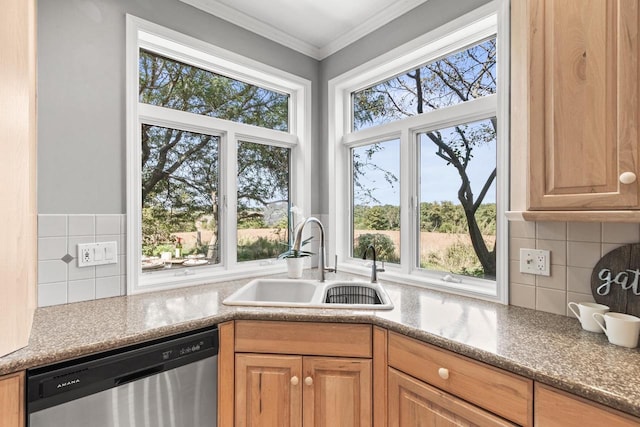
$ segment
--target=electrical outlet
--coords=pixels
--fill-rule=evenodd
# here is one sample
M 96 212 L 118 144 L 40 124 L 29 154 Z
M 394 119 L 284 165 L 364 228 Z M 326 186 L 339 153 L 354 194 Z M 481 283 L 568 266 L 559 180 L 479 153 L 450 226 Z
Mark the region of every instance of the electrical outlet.
M 85 267 L 98 265 L 111 264 L 117 263 L 117 244 L 114 240 L 113 242 L 102 242 L 96 243 L 78 244 L 78 267 Z
M 521 248 L 520 251 L 520 272 L 529 274 L 549 276 L 550 274 L 550 251 L 546 250 L 541 250 Z

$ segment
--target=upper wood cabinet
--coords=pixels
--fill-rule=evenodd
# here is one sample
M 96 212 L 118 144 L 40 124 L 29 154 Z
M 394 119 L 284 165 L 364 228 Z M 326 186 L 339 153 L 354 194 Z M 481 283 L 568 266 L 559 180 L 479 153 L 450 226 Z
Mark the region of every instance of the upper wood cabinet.
M 37 253 L 36 164 L 36 8 L 34 0 L 7 0 L 2 2 L 0 17 L 0 150 L 0 198 L 2 205 L 0 216 L 0 233 L 3 243 L 0 247 L 0 356 L 27 345 L 35 307 Z
M 640 81 L 638 32 L 640 13 L 638 0 L 513 0 L 511 34 L 511 96 L 512 210 L 634 210 L 640 207 L 639 189 L 638 134 Z

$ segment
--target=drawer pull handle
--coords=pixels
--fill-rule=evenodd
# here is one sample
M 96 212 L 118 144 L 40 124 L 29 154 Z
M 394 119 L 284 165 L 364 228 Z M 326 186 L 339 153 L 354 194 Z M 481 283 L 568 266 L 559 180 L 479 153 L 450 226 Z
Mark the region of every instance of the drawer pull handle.
M 304 381 L 307 386 L 309 386 L 313 385 L 313 381 L 312 377 L 308 376 L 309 377 L 306 377 Z
M 290 381 L 293 386 L 297 386 L 299 383 L 299 378 L 297 376 L 293 376 Z
M 632 172 L 625 172 L 620 175 L 619 180 L 622 184 L 631 184 L 635 182 L 636 180 L 636 174 Z
M 448 369 L 444 368 L 439 368 L 438 370 L 438 374 L 442 379 L 447 380 L 449 377 L 449 373 Z

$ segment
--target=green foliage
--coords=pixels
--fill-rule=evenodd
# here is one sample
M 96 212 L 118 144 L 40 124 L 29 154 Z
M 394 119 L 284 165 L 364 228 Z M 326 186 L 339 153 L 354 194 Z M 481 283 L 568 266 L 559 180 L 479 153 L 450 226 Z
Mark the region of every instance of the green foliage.
M 268 239 L 264 237 L 259 237 L 254 240 L 243 240 L 238 242 L 237 251 L 237 257 L 238 261 L 249 261 L 254 260 L 276 258 L 280 251 L 280 243 L 275 240 Z
M 369 245 L 373 244 L 376 249 L 377 260 L 394 263 L 399 263 L 399 258 L 396 254 L 395 246 L 391 238 L 385 234 L 375 233 L 367 233 L 359 236 L 357 238 L 354 245 L 354 257 L 362 257 Z
M 472 245 L 456 242 L 443 252 L 439 252 L 434 251 L 427 254 L 426 259 L 421 260 L 420 264 L 421 268 L 449 272 L 462 275 L 476 277 L 484 277 L 484 270 L 476 255 Z

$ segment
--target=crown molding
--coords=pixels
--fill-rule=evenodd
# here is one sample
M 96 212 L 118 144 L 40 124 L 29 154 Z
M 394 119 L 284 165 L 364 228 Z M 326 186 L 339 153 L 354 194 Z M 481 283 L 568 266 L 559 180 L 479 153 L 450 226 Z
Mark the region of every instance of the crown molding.
M 372 32 L 428 0 L 403 0 L 395 2 L 351 30 L 339 36 L 334 40 L 326 45 L 321 47 L 314 46 L 266 23 L 252 17 L 216 0 L 179 0 L 182 2 L 225 20 L 273 41 L 318 60 L 322 60 L 368 34 Z

